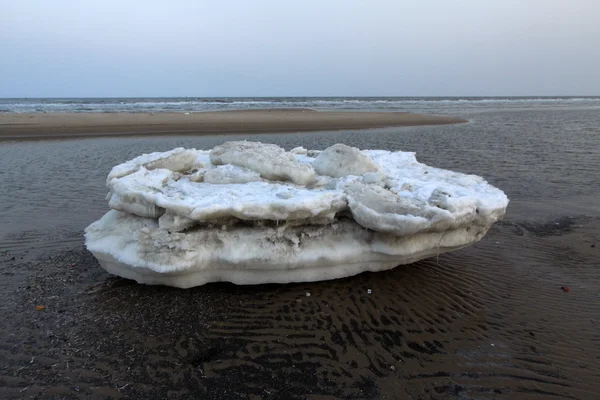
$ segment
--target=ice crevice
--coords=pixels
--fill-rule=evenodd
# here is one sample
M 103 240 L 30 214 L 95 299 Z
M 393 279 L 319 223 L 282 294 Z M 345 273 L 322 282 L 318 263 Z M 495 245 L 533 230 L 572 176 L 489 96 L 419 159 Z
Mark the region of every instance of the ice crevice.
M 216 281 L 228 281 L 239 284 L 279 283 L 333 279 L 368 271 L 384 270 L 473 244 L 482 238 L 494 222 L 502 218 L 509 203 L 506 195 L 480 177 L 431 167 L 418 162 L 414 153 L 379 150 L 362 150 L 339 143 L 322 151 L 297 148 L 288 151 L 276 145 L 256 142 L 225 142 L 211 150 L 177 148 L 167 152 L 145 154 L 112 168 L 107 178 L 109 212 L 85 229 L 86 246 L 108 272 L 146 284 L 161 284 L 185 288 Z

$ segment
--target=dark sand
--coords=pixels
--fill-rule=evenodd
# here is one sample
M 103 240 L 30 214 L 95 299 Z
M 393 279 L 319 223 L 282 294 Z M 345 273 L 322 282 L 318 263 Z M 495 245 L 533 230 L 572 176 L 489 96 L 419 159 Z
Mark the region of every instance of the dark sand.
M 541 223 L 503 223 L 495 226 L 483 241 L 467 249 L 382 273 L 369 273 L 335 281 L 286 285 L 238 286 L 230 284 L 212 284 L 187 290 L 141 285 L 105 274 L 91 255 L 82 248 L 52 258 L 24 263 L 4 253 L 0 267 L 0 301 L 3 315 L 13 315 L 0 327 L 0 390 L 2 397 L 81 398 L 325 399 L 474 398 L 563 398 L 594 399 L 599 389 L 599 365 L 600 282 L 589 265 L 600 259 L 600 218 L 577 217 L 552 220 Z M 495 264 L 479 265 L 481 259 L 496 260 Z M 36 311 L 36 305 L 46 305 L 45 311 Z M 569 293 L 560 288 L 569 285 Z M 528 252 L 527 260 L 519 255 Z
M 103 136 L 161 135 L 171 134 L 210 135 L 230 133 L 247 133 L 290 132 L 357 129 L 427 125 L 437 125 L 467 122 L 463 119 L 449 117 L 397 112 L 319 112 L 309 109 L 272 109 L 260 110 L 184 113 L 100 113 L 0 114 L 0 140 L 69 138 Z
M 99 139 L 58 143 L 3 143 L 0 178 L 4 186 L 0 227 L 12 232 L 0 245 L 0 398 L 267 399 L 514 399 L 597 399 L 600 388 L 600 219 L 597 159 L 598 133 L 597 112 L 556 111 L 477 114 L 473 123 L 374 135 L 357 132 L 342 136 L 346 144 L 418 151 L 423 163 L 482 175 L 507 192 L 511 200 L 506 221 L 495 226 L 481 242 L 469 248 L 381 273 L 368 273 L 334 281 L 285 285 L 239 286 L 217 283 L 187 290 L 146 286 L 109 276 L 83 247 L 81 228 L 105 211 L 103 183 L 107 172 L 117 162 L 166 144 L 157 139 Z M 285 147 L 323 148 L 341 139 L 331 134 L 280 135 L 277 142 Z M 210 139 L 186 138 L 188 145 Z M 59 250 L 63 240 L 68 251 Z

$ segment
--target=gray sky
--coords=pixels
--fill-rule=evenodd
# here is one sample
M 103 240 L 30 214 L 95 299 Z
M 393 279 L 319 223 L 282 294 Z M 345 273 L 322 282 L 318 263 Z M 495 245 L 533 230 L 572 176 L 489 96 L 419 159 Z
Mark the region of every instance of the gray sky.
M 0 0 L 0 97 L 153 96 L 355 96 L 552 95 L 600 95 L 600 0 L 370 0 L 231 0 L 227 1 L 177 0 L 107 0 L 103 1 L 59 0 Z

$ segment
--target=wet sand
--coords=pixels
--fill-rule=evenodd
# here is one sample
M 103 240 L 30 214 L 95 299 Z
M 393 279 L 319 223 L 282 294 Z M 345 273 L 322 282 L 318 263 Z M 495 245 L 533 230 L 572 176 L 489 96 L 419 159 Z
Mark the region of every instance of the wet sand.
M 398 112 L 320 112 L 309 109 L 270 109 L 268 110 L 255 110 L 185 113 L 100 113 L 0 114 L 0 140 L 47 139 L 84 137 L 184 134 L 195 135 L 207 135 L 241 133 L 290 132 L 357 129 L 408 126 L 454 124 L 468 121 L 459 118 Z
M 104 179 L 111 166 L 145 152 L 170 149 L 176 146 L 209 148 L 225 140 L 242 140 L 243 135 L 226 137 L 131 138 L 2 143 L 0 147 L 0 180 L 8 190 L 0 191 L 0 337 L 0 398 L 4 398 L 283 399 L 444 399 L 448 398 L 507 399 L 596 399 L 600 389 L 600 242 L 599 173 L 596 164 L 600 125 L 596 111 L 533 111 L 474 114 L 470 124 L 383 131 L 360 131 L 254 136 L 287 147 L 324 148 L 338 141 L 363 148 L 416 151 L 420 160 L 430 165 L 481 175 L 506 192 L 511 200 L 505 221 L 493 227 L 484 239 L 472 247 L 381 273 L 368 273 L 334 281 L 283 285 L 239 286 L 217 283 L 187 290 L 139 285 L 107 274 L 83 247 L 82 229 L 106 211 Z
M 326 282 L 245 287 L 228 284 L 212 284 L 187 290 L 141 285 L 105 274 L 91 255 L 82 248 L 25 264 L 5 253 L 2 258 L 0 287 L 2 315 L 13 315 L 0 326 L 0 390 L 4 399 L 44 395 L 48 398 L 194 398 L 217 399 L 450 398 L 594 398 L 600 388 L 599 369 L 600 279 L 592 266 L 600 257 L 600 217 L 566 217 L 542 222 L 507 222 L 496 225 L 483 241 L 467 249 L 381 273 L 367 273 L 354 277 Z M 47 307 L 42 311 L 36 310 L 37 304 Z

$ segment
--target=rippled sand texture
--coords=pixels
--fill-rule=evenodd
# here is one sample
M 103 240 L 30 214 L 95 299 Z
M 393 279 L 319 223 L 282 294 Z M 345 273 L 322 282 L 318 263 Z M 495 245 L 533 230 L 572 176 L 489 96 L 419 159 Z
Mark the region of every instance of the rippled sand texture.
M 552 395 L 567 398 L 593 398 L 600 388 L 598 334 L 600 279 L 597 272 L 598 249 L 591 245 L 600 245 L 600 218 L 562 219 L 539 224 L 506 223 L 495 227 L 483 241 L 469 249 L 382 273 L 367 273 L 352 278 L 319 283 L 249 287 L 215 284 L 187 290 L 143 286 L 106 276 L 88 253 L 77 250 L 15 269 L 8 263 L 2 263 L 3 312 L 17 314 L 0 328 L 2 338 L 0 391 L 8 397 L 39 394 L 121 396 L 152 398 L 192 395 L 208 398 L 235 398 L 248 394 L 252 398 L 390 398 L 459 395 L 469 398 L 545 398 Z M 48 305 L 46 311 L 34 311 L 35 304 Z M 66 272 L 57 277 L 48 265 Z M 35 272 L 30 277 L 23 276 L 22 268 Z M 4 301 L 13 295 L 17 303 Z M 569 293 L 560 289 L 568 284 Z

